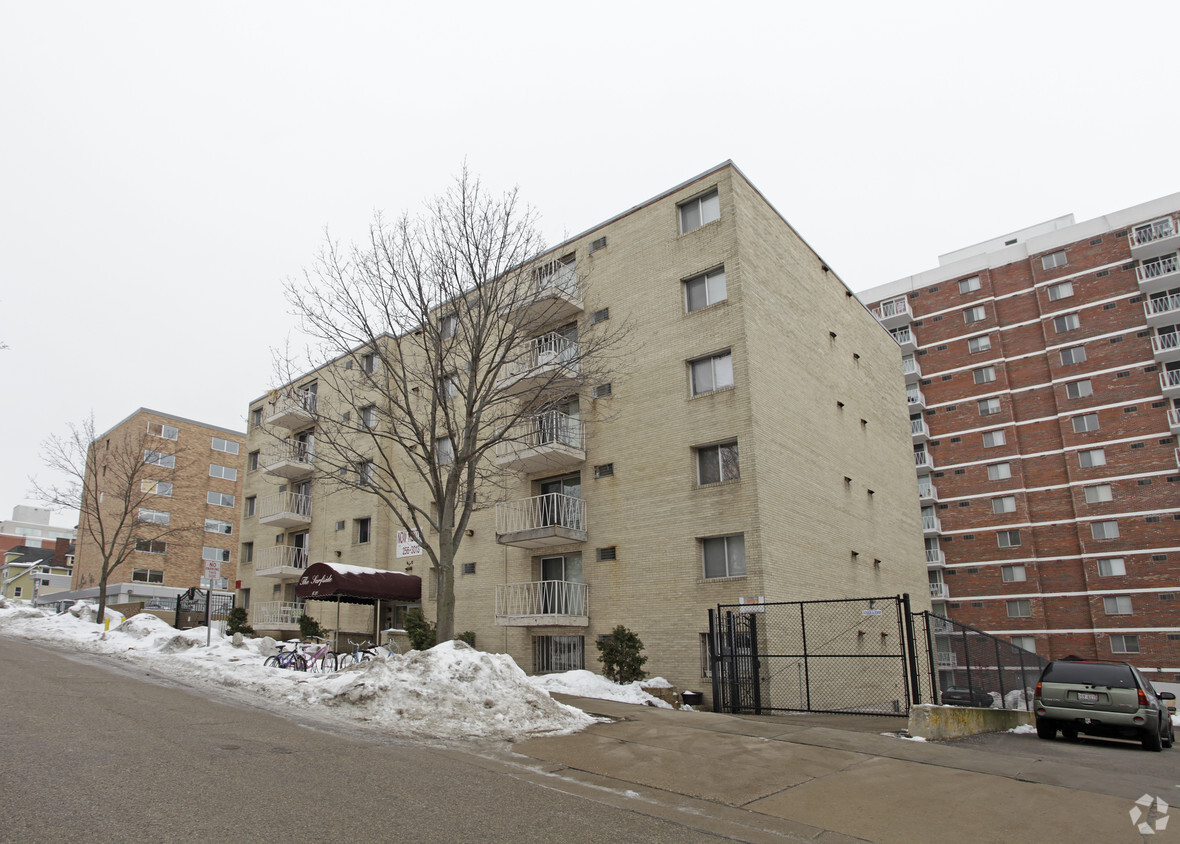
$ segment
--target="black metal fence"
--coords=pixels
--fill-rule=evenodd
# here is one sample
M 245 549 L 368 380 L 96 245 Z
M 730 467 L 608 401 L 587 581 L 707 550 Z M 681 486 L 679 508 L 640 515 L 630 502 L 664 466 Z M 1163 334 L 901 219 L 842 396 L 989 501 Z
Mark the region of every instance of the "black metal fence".
M 177 596 L 174 627 L 178 629 L 189 629 L 208 625 L 212 622 L 227 620 L 229 611 L 234 607 L 235 594 L 190 588 L 188 591 Z

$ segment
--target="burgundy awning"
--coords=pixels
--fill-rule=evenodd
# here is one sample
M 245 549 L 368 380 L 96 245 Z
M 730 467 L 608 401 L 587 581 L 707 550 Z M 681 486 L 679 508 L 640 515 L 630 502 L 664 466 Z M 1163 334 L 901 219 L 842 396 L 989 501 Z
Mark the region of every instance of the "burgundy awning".
M 296 585 L 296 598 L 303 599 L 336 600 L 355 603 L 374 601 L 401 601 L 413 603 L 420 601 L 421 591 L 421 581 L 419 577 L 404 573 L 339 564 L 315 563 L 307 568 Z

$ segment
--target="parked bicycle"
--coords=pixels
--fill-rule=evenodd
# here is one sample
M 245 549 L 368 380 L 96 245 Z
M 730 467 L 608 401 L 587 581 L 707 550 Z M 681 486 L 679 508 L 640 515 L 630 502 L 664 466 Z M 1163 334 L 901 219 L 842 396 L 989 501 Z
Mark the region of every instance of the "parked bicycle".
M 380 646 L 379 653 L 383 656 L 400 655 L 401 651 L 400 647 L 394 639 L 392 635 L 396 632 L 405 632 L 394 628 L 390 628 L 382 631 L 386 637 L 386 641 Z
M 268 657 L 264 662 L 264 667 L 273 667 L 297 671 L 307 671 L 307 658 L 300 648 L 301 640 L 295 639 L 285 643 L 279 644 L 277 653 Z
M 375 658 L 377 654 L 371 641 L 366 641 L 361 643 L 348 639 L 349 644 L 352 646 L 352 650 L 341 654 L 338 661 L 339 668 L 344 669 Z
M 302 646 L 309 670 L 314 673 L 331 673 L 337 669 L 337 655 L 330 650 L 327 640 L 321 637 L 310 637 L 319 640 L 320 644 L 304 643 Z

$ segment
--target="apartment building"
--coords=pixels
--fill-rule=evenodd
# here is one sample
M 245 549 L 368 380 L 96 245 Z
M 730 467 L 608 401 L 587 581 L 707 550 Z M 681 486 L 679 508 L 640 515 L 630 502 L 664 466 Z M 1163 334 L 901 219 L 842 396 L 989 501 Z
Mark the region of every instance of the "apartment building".
M 649 658 L 646 668 L 683 688 L 707 688 L 703 643 L 709 608 L 748 599 L 772 601 L 913 594 L 918 608 L 929 606 L 902 377 L 896 366 L 897 345 L 853 294 L 730 161 L 561 243 L 537 260 L 535 299 L 549 304 L 528 345 L 501 373 L 505 387 L 536 410 L 487 462 L 502 473 L 491 497 L 477 510 L 456 557 L 456 631 L 474 631 L 478 648 L 510 654 L 529 673 L 599 667 L 594 641 L 621 623 L 639 634 Z M 258 398 L 250 405 L 239 578 L 254 628 L 283 634 L 304 609 L 333 628 L 338 608 L 301 602 L 298 585 L 304 569 L 314 563 L 406 572 L 422 578 L 420 601 L 404 600 L 381 624 L 416 602 L 433 618 L 434 576 L 414 542 L 370 494 L 336 486 L 320 461 L 319 421 L 371 412 L 326 385 L 371 364 L 359 349 Z M 609 322 L 629 325 L 626 363 L 606 380 L 563 393 L 560 378 L 545 381 L 546 396 L 530 392 L 532 375 L 572 365 L 579 344 Z
M 8 520 L 0 520 L 0 552 L 21 545 L 36 548 L 45 547 L 52 548 L 60 538 L 72 543 L 76 537 L 76 528 L 68 526 L 51 524 L 52 511 L 46 508 L 18 505 L 12 509 L 12 518 Z
M 133 549 L 126 562 L 114 570 L 107 585 L 108 601 L 117 605 L 170 597 L 191 587 L 227 589 L 236 582 L 236 554 L 243 470 L 244 433 L 141 407 L 125 419 L 96 438 L 88 468 L 99 475 L 96 488 L 102 497 L 111 496 L 110 513 L 121 507 L 124 494 L 130 495 L 137 525 Z M 93 598 L 97 593 L 103 557 L 85 512 L 79 526 L 71 596 Z M 131 489 L 127 490 L 130 461 L 138 461 Z
M 1166 672 L 1180 672 L 1180 476 L 1175 436 L 1180 430 L 1180 228 L 1180 193 L 1079 223 L 1068 215 L 941 256 L 938 267 L 859 294 L 901 347 L 930 587 L 936 610 L 1048 657 L 1076 656 L 1125 659 Z

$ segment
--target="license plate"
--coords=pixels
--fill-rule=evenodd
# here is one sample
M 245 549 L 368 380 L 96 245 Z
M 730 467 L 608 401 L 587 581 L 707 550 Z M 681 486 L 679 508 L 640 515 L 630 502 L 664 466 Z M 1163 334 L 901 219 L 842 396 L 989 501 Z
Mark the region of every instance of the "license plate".
M 1080 702 L 1093 703 L 1097 703 L 1099 699 L 1099 695 L 1097 693 L 1083 692 L 1078 692 L 1077 697 Z

